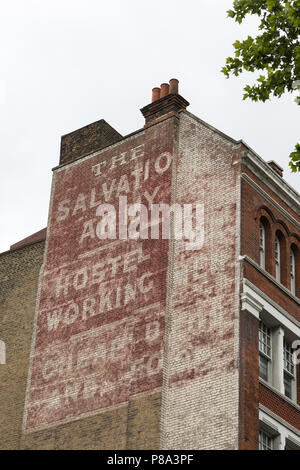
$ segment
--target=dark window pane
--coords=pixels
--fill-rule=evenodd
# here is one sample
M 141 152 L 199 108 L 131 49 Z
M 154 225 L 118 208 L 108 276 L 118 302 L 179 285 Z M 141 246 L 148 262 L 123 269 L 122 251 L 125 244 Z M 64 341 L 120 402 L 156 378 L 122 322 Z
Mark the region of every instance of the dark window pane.
M 268 360 L 262 356 L 260 354 L 259 359 L 259 375 L 263 380 L 268 381 Z
M 270 435 L 263 431 L 260 431 L 259 434 L 259 450 L 272 450 L 273 448 L 273 439 Z
M 285 394 L 288 398 L 292 398 L 292 380 L 293 380 L 290 376 L 285 373 L 284 376 L 284 380 Z

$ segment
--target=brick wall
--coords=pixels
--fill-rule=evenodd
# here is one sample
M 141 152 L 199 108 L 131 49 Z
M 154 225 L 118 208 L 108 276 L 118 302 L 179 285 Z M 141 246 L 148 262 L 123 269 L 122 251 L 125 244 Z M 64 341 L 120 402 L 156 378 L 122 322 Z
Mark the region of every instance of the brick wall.
M 282 202 L 280 204 L 285 211 L 290 213 L 295 221 L 294 223 L 260 194 L 246 181 L 242 181 L 242 201 L 241 242 L 241 255 L 247 255 L 259 265 L 259 229 L 260 221 L 262 217 L 269 223 L 266 229 L 266 270 L 275 278 L 275 235 L 278 231 L 282 234 L 283 242 L 281 245 L 281 282 L 287 289 L 291 289 L 290 278 L 290 249 L 293 244 L 300 251 L 300 239 L 299 226 L 295 225 L 300 223 L 300 217 Z M 288 296 L 282 294 L 276 286 L 271 287 L 271 284 L 261 278 L 259 282 L 263 288 L 270 286 L 268 295 L 285 308 L 285 303 L 290 304 L 291 314 L 300 319 L 299 307 L 294 302 L 293 306 Z M 299 299 L 300 293 L 300 277 L 298 252 L 297 251 L 296 262 L 296 294 Z M 274 200 L 278 202 L 278 196 L 268 189 L 261 183 L 260 185 Z M 249 176 L 255 181 L 258 178 L 248 172 Z
M 259 323 L 257 319 L 246 311 L 241 311 L 240 314 L 240 401 L 239 405 L 240 415 L 240 443 L 239 448 L 242 450 L 253 450 L 258 448 L 258 436 L 259 426 L 258 417 L 259 411 L 258 407 L 259 403 L 259 385 L 258 378 L 259 374 L 258 359 L 258 327 Z
M 62 136 L 61 140 L 60 159 L 60 164 L 68 163 L 76 159 L 112 144 L 122 139 L 121 135 L 104 120 L 101 120 Z
M 22 434 L 20 449 L 76 450 L 108 450 L 112 449 L 116 450 L 133 449 L 159 449 L 159 426 L 161 393 L 157 392 L 149 395 L 134 398 L 124 406 L 92 416 L 28 434 Z
M 6 343 L 6 365 L 0 365 L 0 449 L 19 449 L 24 408 L 24 403 L 30 352 L 38 278 L 43 258 L 45 242 L 41 241 L 0 255 L 0 339 Z
M 238 449 L 238 374 L 239 306 L 238 302 L 239 274 L 236 261 L 239 253 L 239 184 L 238 147 L 188 113 L 181 112 L 178 133 L 178 149 L 172 184 L 172 200 L 182 204 L 190 202 L 204 204 L 204 245 L 199 251 L 187 251 L 182 241 L 176 241 L 170 251 L 166 329 L 161 431 L 161 446 L 165 449 Z
M 240 181 L 240 159 L 243 146 L 226 137 L 187 112 L 173 109 L 160 110 L 148 120 L 144 129 L 92 155 L 76 160 L 81 156 L 122 138 L 116 131 L 107 129 L 108 141 L 101 137 L 103 126 L 95 123 L 62 138 L 61 165 L 54 173 L 45 264 L 38 282 L 44 251 L 44 242 L 35 243 L 0 255 L 1 304 L 0 337 L 7 344 L 7 366 L 0 366 L 0 418 L 1 448 L 30 449 L 257 449 L 259 401 L 295 426 L 299 426 L 299 411 L 258 382 L 258 320 L 239 309 L 240 282 L 243 275 L 299 320 L 299 304 L 247 261 L 238 262 L 239 253 L 259 262 L 259 220 L 262 215 L 270 221 L 270 240 L 278 227 L 286 236 L 285 262 L 287 266 L 289 243 L 300 248 L 297 229 L 245 181 Z M 97 205 L 104 202 L 119 206 L 119 195 L 128 197 L 128 202 L 159 203 L 199 204 L 204 206 L 204 240 L 200 250 L 187 250 L 185 241 L 151 240 L 98 240 L 97 235 Z M 268 271 L 274 276 L 273 241 L 269 249 Z M 282 281 L 289 287 L 287 267 Z M 29 364 L 31 337 L 34 330 L 34 341 Z M 246 167 L 243 172 L 260 182 Z M 286 211 L 294 217 L 295 213 L 283 203 Z M 37 284 L 41 294 L 37 300 Z M 36 299 L 38 308 L 34 319 Z
M 162 381 L 162 366 L 166 278 L 168 258 L 168 240 L 145 240 L 141 242 L 133 240 L 99 241 L 95 235 L 96 225 L 96 208 L 100 201 L 113 204 L 118 208 L 118 196 L 127 195 L 129 204 L 144 199 L 144 204 L 153 197 L 156 202 L 169 202 L 173 151 L 173 119 L 168 119 L 94 155 L 55 170 L 51 202 L 45 263 L 40 282 L 40 294 L 35 325 L 35 336 L 25 410 L 23 446 L 38 448 L 109 448 L 154 448 L 159 446 L 160 392 Z M 94 434 L 86 432 L 87 423 L 92 423 Z M 72 439 L 75 428 L 79 434 Z
M 259 399 L 260 403 L 270 410 L 299 430 L 300 428 L 300 411 L 287 401 L 276 394 L 269 389 L 261 383 L 259 385 Z
M 262 181 L 247 168 L 242 167 L 242 172 L 246 174 L 270 196 L 275 203 L 279 204 L 283 211 L 256 190 L 248 181 L 242 180 L 241 189 L 241 255 L 246 255 L 258 265 L 260 264 L 259 237 L 260 220 L 264 221 L 266 237 L 266 249 L 265 253 L 266 271 L 275 279 L 275 235 L 279 231 L 283 238 L 281 246 L 281 284 L 290 291 L 290 249 L 293 243 L 296 247 L 300 247 L 300 236 L 297 221 L 299 224 L 299 215 L 290 207 Z M 299 411 L 288 402 L 266 387 L 258 382 L 258 321 L 253 317 L 250 322 L 242 312 L 241 343 L 241 449 L 257 448 L 258 432 L 258 403 L 262 404 L 289 423 L 299 429 Z M 280 287 L 262 271 L 245 259 L 241 264 L 242 276 L 250 281 L 296 319 L 300 322 L 300 302 Z M 297 287 L 296 294 L 299 298 L 299 285 L 300 273 L 298 264 L 296 270 Z M 244 354 L 248 349 L 248 357 Z M 298 391 L 299 389 L 299 374 L 298 376 Z M 292 218 L 288 217 L 288 213 Z
M 245 260 L 243 263 L 243 269 L 244 277 L 250 281 L 260 289 L 268 296 L 295 318 L 299 321 L 299 303 L 292 298 L 286 293 L 278 287 L 269 279 L 254 266 Z
M 248 168 L 244 165 L 242 165 L 241 171 L 246 174 L 261 188 L 276 202 L 286 211 L 299 222 L 300 218 L 299 217 L 299 208 L 298 211 L 298 215 L 296 215 L 295 208 L 295 203 L 293 203 L 293 208 L 290 203 L 283 201 L 279 194 L 271 189 L 270 189 L 269 185 L 267 185 L 263 179 L 264 178 L 260 178 L 255 174 L 253 172 L 250 168 Z M 273 174 L 272 170 L 270 169 L 270 173 Z M 281 179 L 279 178 L 279 183 Z

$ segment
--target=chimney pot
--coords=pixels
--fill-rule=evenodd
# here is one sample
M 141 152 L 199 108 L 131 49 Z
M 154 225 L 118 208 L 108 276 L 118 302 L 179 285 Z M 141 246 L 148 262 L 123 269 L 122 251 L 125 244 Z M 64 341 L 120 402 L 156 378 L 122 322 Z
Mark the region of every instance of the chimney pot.
M 174 78 L 169 81 L 169 93 L 172 94 L 178 94 L 178 86 L 179 82 L 178 80 Z
M 162 85 L 161 83 L 160 94 L 160 98 L 161 98 L 169 94 L 169 84 L 165 83 L 163 83 Z
M 152 102 L 153 102 L 159 99 L 160 97 L 160 88 L 158 87 L 156 87 L 152 89 Z
M 174 116 L 178 116 L 179 112 L 186 109 L 189 104 L 182 96 L 178 94 L 178 83 L 179 83 L 177 79 L 172 79 L 167 83 L 162 83 L 160 88 L 156 87 L 152 89 L 152 102 L 141 109 L 141 111 L 145 119 L 145 127 L 149 126 L 151 121 L 154 123 L 164 115 Z

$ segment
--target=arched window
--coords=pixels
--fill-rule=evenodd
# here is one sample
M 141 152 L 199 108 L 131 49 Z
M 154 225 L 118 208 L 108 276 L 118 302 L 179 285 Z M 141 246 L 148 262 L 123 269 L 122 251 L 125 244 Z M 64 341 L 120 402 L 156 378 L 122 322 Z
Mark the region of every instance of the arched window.
M 281 260 L 280 245 L 280 241 L 278 236 L 276 233 L 275 242 L 275 276 L 277 281 L 280 282 L 281 280 Z
M 260 265 L 264 270 L 265 268 L 265 260 L 266 242 L 266 232 L 265 227 L 262 221 L 260 221 Z
M 289 272 L 289 265 L 290 261 L 289 256 L 289 250 L 285 236 L 281 230 L 277 230 L 275 234 L 275 240 L 274 253 L 273 258 L 275 262 L 275 276 L 276 280 L 286 287 L 290 289 Z
M 264 269 L 269 272 L 271 271 L 271 264 L 272 260 L 271 251 L 271 228 L 270 223 L 267 217 L 261 216 L 259 223 L 259 265 Z
M 294 294 L 295 296 L 296 290 L 296 265 L 295 254 L 293 248 L 291 248 L 290 253 L 290 276 L 291 290 L 292 294 Z

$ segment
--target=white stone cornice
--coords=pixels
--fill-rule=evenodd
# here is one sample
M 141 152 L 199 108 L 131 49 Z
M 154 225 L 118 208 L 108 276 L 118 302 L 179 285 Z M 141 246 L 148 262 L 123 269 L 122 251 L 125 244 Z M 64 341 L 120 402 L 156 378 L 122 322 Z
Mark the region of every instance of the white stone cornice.
M 252 284 L 249 280 L 245 279 L 243 281 L 243 293 L 250 295 L 250 297 L 255 299 L 256 302 L 262 306 L 262 310 L 270 314 L 280 324 L 287 329 L 292 333 L 294 337 L 300 338 L 300 322 L 298 321 L 287 312 L 272 299 L 271 299 L 265 294 L 256 286 Z
M 266 162 L 253 151 L 249 152 L 244 152 L 243 156 L 242 163 L 248 168 L 264 183 L 276 194 L 279 194 L 283 201 L 295 211 L 299 216 L 300 212 L 300 196 L 298 192 L 291 186 L 270 167 L 267 162 Z
M 262 304 L 255 299 L 254 297 L 249 294 L 249 292 L 245 292 L 241 293 L 241 309 L 242 311 L 246 310 L 248 313 L 252 314 L 255 318 L 259 319 L 259 315 L 263 308 Z
M 266 425 L 274 430 L 274 433 L 280 433 L 282 436 L 284 441 L 286 440 L 290 441 L 295 445 L 300 448 L 300 431 L 283 419 L 267 408 L 261 404 L 259 404 L 259 418 L 261 422 L 266 424 Z
M 295 225 L 298 230 L 300 229 L 300 225 L 298 221 L 291 215 L 279 204 L 263 189 L 255 182 L 245 173 L 242 173 L 241 177 L 245 181 L 257 192 L 266 200 L 271 204 L 287 219 L 294 225 Z M 284 201 L 299 215 L 300 215 L 300 209 L 299 205 L 294 202 L 294 206 L 288 200 Z

